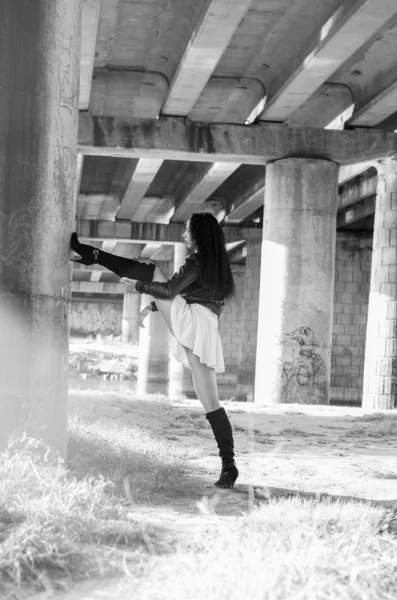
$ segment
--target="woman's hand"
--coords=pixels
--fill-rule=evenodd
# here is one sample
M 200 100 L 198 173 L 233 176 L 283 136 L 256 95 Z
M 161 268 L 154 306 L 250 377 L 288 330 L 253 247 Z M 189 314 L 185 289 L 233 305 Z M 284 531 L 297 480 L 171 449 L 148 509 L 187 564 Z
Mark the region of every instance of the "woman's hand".
M 141 311 L 137 313 L 137 323 L 139 327 L 144 328 L 145 328 L 143 322 L 150 312 L 152 312 L 152 308 L 150 304 L 146 305 Z

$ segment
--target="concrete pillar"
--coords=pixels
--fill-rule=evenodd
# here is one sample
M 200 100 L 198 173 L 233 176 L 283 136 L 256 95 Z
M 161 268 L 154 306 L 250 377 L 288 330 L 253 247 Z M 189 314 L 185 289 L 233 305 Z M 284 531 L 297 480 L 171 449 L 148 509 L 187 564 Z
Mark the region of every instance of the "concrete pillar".
M 124 294 L 123 301 L 122 331 L 122 342 L 130 344 L 135 344 L 139 342 L 139 327 L 137 323 L 137 314 L 140 310 L 141 302 L 141 295 L 135 291 L 126 290 Z
M 397 161 L 393 159 L 388 159 L 378 164 L 378 180 L 374 228 L 369 301 L 364 369 L 363 394 L 362 406 L 366 409 L 370 408 L 389 409 L 396 408 L 397 345 Z
M 288 158 L 277 161 L 267 166 L 262 250 L 255 388 L 255 403 L 260 404 L 283 402 L 317 404 L 329 404 L 332 333 L 333 305 L 338 169 L 333 162 L 315 159 Z
M 0 443 L 4 448 L 10 433 L 26 431 L 28 435 L 41 438 L 66 455 L 67 370 L 68 366 L 68 321 L 70 293 L 69 240 L 73 225 L 73 209 L 76 171 L 81 0 L 2 0 L 0 14 L 0 198 L 0 401 L 1 420 Z
M 244 279 L 244 285 L 242 303 L 242 324 L 238 375 L 238 389 L 237 396 L 239 400 L 253 401 L 254 397 L 255 369 L 255 365 L 257 341 L 257 333 L 259 298 L 260 270 L 262 235 L 262 228 L 243 228 L 241 232 L 247 243 L 247 252 Z
M 137 390 L 139 394 L 143 394 L 155 392 L 166 392 L 169 379 L 169 363 L 168 330 L 159 312 L 154 312 L 149 314 L 144 323 L 145 328 L 140 328 L 139 335 L 139 348 L 138 369 Z M 142 293 L 142 308 L 152 301 L 152 297 Z
M 171 352 L 169 356 L 170 361 L 169 366 L 169 381 L 168 392 L 169 396 L 178 396 L 182 394 L 194 395 L 191 373 L 189 369 L 177 361 Z M 183 243 L 176 243 L 174 246 L 174 251 L 173 272 L 176 272 L 183 264 L 187 256 L 187 246 Z
M 158 391 L 163 393 L 167 393 L 169 378 L 169 357 L 168 330 L 159 312 L 151 312 L 144 323 L 145 328 L 140 328 L 139 333 L 139 351 L 138 370 L 137 391 L 141 394 L 150 393 Z M 157 266 L 161 268 L 168 277 L 172 274 L 169 261 L 156 261 Z M 142 293 L 141 300 L 141 306 L 142 308 L 154 299 L 150 296 Z

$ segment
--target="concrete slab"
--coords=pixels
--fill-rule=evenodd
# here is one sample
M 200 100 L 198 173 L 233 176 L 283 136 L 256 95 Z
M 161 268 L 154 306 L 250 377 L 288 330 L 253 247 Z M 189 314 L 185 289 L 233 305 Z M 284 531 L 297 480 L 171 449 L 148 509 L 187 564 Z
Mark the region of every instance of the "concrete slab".
M 184 116 L 189 114 L 201 94 L 245 13 L 250 7 L 252 0 L 210 0 L 202 14 L 201 18 L 193 33 L 171 84 L 165 104 L 162 110 L 162 114 Z
M 84 0 L 82 4 L 82 30 L 83 34 L 81 38 L 80 80 L 80 91 L 79 106 L 80 110 L 88 110 L 90 97 L 95 55 L 96 40 L 97 38 L 101 0 Z
M 362 0 L 358 2 L 344 2 L 327 21 L 323 23 L 321 30 L 309 44 L 303 48 L 301 53 L 293 58 L 284 72 L 280 73 L 278 80 L 269 92 L 269 97 L 265 109 L 260 118 L 267 121 L 284 121 L 300 106 L 324 83 L 382 27 L 395 15 L 397 8 L 394 0 L 386 0 L 380 4 L 377 0 Z
M 157 174 L 163 163 L 163 159 L 140 159 L 136 167 L 117 213 L 117 218 L 122 219 L 132 219 L 134 214 Z
M 194 212 L 198 211 L 203 204 L 217 189 L 218 187 L 240 167 L 240 163 L 225 163 L 217 162 L 210 166 L 207 172 L 197 180 L 186 195 L 181 200 L 175 208 L 175 212 L 172 218 L 172 222 L 181 222 L 187 220 Z

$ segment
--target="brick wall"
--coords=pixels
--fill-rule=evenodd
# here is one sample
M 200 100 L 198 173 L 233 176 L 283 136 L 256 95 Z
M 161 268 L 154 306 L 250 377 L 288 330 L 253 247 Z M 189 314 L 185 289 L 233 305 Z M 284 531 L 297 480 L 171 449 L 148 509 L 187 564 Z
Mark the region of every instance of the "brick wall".
M 331 400 L 361 403 L 363 379 L 364 359 L 370 278 L 372 247 L 372 233 L 361 231 L 338 231 L 336 243 L 335 276 L 333 329 L 333 338 L 331 368 Z
M 241 351 L 241 339 L 243 327 L 243 310 L 245 271 L 245 266 L 236 265 L 232 265 L 232 269 L 236 287 L 236 296 L 227 302 L 219 321 L 219 330 L 222 342 L 225 364 L 225 374 L 219 374 L 217 378 L 220 385 L 224 385 L 237 386 L 238 373 Z
M 243 299 L 243 324 L 240 343 L 241 347 L 238 381 L 238 391 L 237 396 L 239 400 L 253 401 L 253 397 L 255 378 L 258 319 L 260 278 L 261 267 L 262 229 L 242 229 L 241 230 L 247 241 L 247 254 L 244 278 Z

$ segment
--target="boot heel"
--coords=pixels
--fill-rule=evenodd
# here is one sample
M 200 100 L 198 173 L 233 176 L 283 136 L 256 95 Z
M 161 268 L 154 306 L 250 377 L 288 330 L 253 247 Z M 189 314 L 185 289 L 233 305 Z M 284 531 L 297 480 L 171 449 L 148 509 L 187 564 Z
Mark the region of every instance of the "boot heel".
M 218 481 L 213 484 L 217 487 L 225 489 L 232 489 L 237 478 L 238 478 L 239 472 L 235 464 L 230 464 L 222 467 L 221 475 Z

